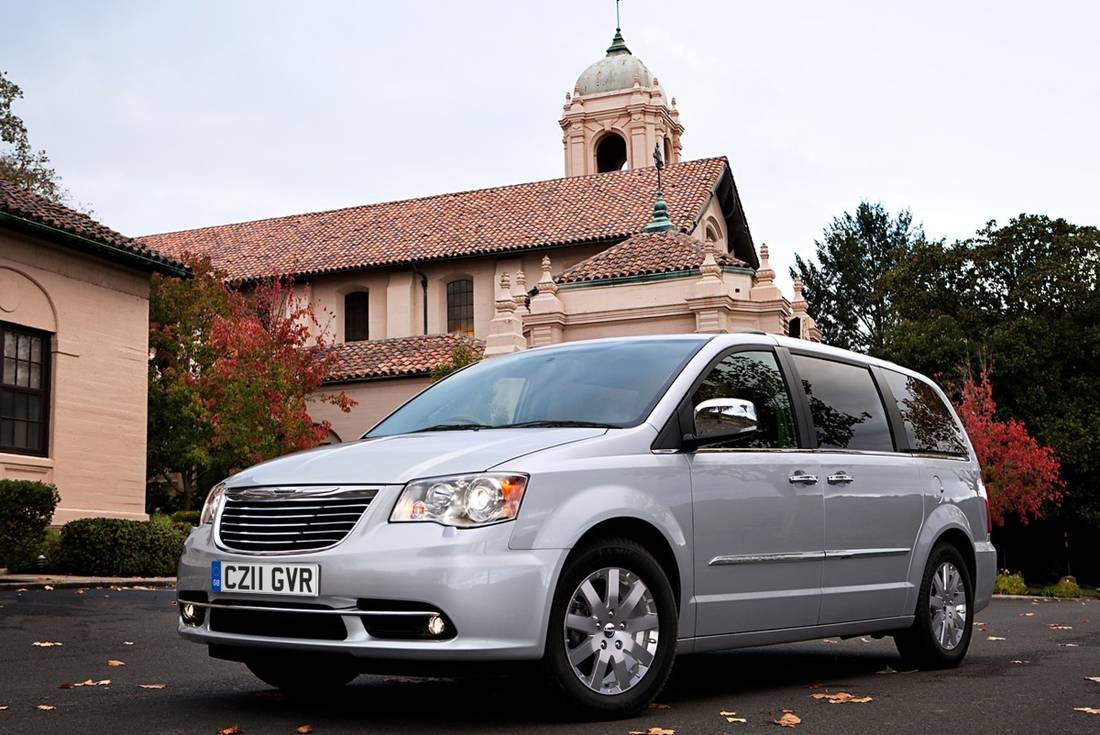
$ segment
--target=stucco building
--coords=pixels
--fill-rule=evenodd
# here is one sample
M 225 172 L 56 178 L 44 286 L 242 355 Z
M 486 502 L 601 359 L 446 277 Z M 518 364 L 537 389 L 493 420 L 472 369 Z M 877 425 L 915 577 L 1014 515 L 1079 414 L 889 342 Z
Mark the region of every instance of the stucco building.
M 798 291 L 789 299 L 776 288 L 766 249 L 754 245 L 729 164 L 725 157 L 683 160 L 681 138 L 685 130 L 674 102 L 639 58 L 631 53 L 618 30 L 604 57 L 585 69 L 566 98 L 560 121 L 564 158 L 564 178 L 154 235 L 143 241 L 175 256 L 206 254 L 233 280 L 242 283 L 281 272 L 306 285 L 315 308 L 328 313 L 344 366 L 329 379 L 360 403 L 349 415 L 320 405 L 314 418 L 329 420 L 338 439 L 352 439 L 429 382 L 428 374 L 462 342 L 489 356 L 557 342 L 613 335 L 755 329 L 818 338 L 818 332 Z M 660 197 L 655 152 L 668 163 L 660 173 Z
M 148 359 L 148 304 L 151 273 L 186 275 L 181 264 L 80 214 L 0 180 L 0 477 L 54 482 L 62 497 L 53 522 L 58 524 L 86 516 L 145 518 L 146 415 Z

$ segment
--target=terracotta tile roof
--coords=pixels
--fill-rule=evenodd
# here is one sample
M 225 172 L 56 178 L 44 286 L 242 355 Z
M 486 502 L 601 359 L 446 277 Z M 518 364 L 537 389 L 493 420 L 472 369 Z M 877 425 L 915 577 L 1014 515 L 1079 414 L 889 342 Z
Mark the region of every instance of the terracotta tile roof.
M 484 343 L 465 336 L 453 334 L 441 335 L 427 335 L 342 343 L 335 347 L 341 358 L 341 366 L 327 377 L 327 382 L 343 382 L 378 378 L 426 375 L 437 366 L 450 360 L 455 347 L 463 344 L 469 346 L 479 358 L 484 349 Z
M 638 234 L 573 266 L 555 279 L 558 283 L 573 283 L 697 269 L 705 257 L 704 243 L 684 233 L 672 231 Z M 749 267 L 746 262 L 725 253 L 719 253 L 715 256 L 719 265 Z
M 35 195 L 8 181 L 0 180 L 0 215 L 9 215 L 0 218 L 0 222 L 10 223 L 46 239 L 96 255 L 122 261 L 139 268 L 182 276 L 187 271 L 182 264 L 146 244 L 125 236 L 96 221 L 89 216 Z
M 649 220 L 657 175 L 653 167 L 536 182 L 197 229 L 143 237 L 143 242 L 179 257 L 188 252 L 206 254 L 233 280 L 269 276 L 273 274 L 308 275 L 584 242 L 617 240 L 640 231 Z M 711 193 L 729 166 L 725 158 L 709 158 L 669 165 L 663 175 L 665 194 L 674 223 L 681 228 L 690 228 L 710 199 Z

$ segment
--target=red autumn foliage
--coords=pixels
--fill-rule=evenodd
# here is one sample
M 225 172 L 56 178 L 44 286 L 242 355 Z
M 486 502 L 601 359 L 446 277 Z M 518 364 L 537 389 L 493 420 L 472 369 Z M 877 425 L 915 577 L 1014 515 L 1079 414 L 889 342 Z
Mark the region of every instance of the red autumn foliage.
M 964 380 L 955 407 L 974 448 L 982 469 L 982 476 L 989 495 L 992 521 L 999 526 L 1004 524 L 1006 516 L 1015 513 L 1023 524 L 1040 515 L 1042 505 L 1047 502 L 1059 503 L 1064 484 L 1060 476 L 1060 462 L 1051 448 L 1041 445 L 1027 431 L 1023 423 L 1013 417 L 1004 422 L 995 418 L 997 407 L 992 394 L 991 369 L 987 366 L 982 368 L 977 380 L 969 372 Z

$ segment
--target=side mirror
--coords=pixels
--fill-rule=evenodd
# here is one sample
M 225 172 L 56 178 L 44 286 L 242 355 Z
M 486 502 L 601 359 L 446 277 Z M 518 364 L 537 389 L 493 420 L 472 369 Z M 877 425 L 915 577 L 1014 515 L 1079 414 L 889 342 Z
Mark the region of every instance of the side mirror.
M 754 404 L 748 400 L 732 398 L 715 398 L 701 402 L 694 410 L 694 432 L 683 437 L 686 446 L 693 449 L 700 446 L 727 441 L 749 435 L 757 431 L 758 427 L 757 413 Z

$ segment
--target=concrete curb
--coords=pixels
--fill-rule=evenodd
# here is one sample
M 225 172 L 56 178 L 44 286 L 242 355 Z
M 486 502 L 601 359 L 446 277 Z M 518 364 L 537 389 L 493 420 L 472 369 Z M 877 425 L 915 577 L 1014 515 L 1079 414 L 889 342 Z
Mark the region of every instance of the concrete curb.
M 25 590 L 43 590 L 48 586 L 55 590 L 62 589 L 88 589 L 112 587 L 121 588 L 136 588 L 175 589 L 176 577 L 148 578 L 73 577 L 60 577 L 56 578 L 33 576 L 29 579 L 21 580 L 13 576 L 0 577 L 0 591 Z

